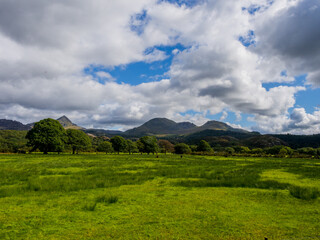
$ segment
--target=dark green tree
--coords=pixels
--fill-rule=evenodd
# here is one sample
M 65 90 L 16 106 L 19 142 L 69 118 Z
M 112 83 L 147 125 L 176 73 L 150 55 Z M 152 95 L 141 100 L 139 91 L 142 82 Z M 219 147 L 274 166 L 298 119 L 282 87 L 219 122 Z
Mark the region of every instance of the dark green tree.
M 140 152 L 148 153 L 157 153 L 159 150 L 159 146 L 158 146 L 156 137 L 152 136 L 144 136 L 139 139 L 137 144 Z
M 115 136 L 110 139 L 110 140 L 112 144 L 114 150 L 119 154 L 120 152 L 124 152 L 125 151 L 127 147 L 127 143 L 125 139 L 123 137 L 119 136 Z
M 49 118 L 35 123 L 33 129 L 29 130 L 26 136 L 28 140 L 28 145 L 32 147 L 32 151 L 38 149 L 46 155 L 49 151 L 56 152 L 60 152 L 63 150 L 66 140 L 66 134 L 65 130 L 60 123 L 56 120 Z
M 180 144 L 176 144 L 174 147 L 175 149 L 175 153 L 178 154 L 189 154 L 191 153 L 191 149 L 190 148 L 187 144 L 183 143 L 178 143 Z
M 197 147 L 197 151 L 200 152 L 211 152 L 213 151 L 211 147 L 208 142 L 204 141 L 206 140 L 201 140 L 198 145 Z
M 71 146 L 73 154 L 74 154 L 80 150 L 81 151 L 89 149 L 91 146 L 91 141 L 88 135 L 82 131 L 74 129 L 68 129 L 66 130 L 67 138 L 67 144 Z
M 139 151 L 136 143 L 130 140 L 126 140 L 127 146 L 127 150 L 129 153 L 129 154 L 133 153 L 137 153 Z
M 108 153 L 112 153 L 114 150 L 112 146 L 112 143 L 108 141 L 103 141 L 105 142 L 100 143 L 97 148 L 97 151 L 102 152 L 106 152 L 106 154 Z

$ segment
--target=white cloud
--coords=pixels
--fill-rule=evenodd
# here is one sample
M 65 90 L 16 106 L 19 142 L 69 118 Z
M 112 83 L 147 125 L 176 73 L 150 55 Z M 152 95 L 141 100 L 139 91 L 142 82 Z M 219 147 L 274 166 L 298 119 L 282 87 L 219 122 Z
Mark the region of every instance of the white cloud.
M 222 114 L 222 115 L 219 120 L 222 121 L 224 121 L 228 116 L 228 112 L 227 111 L 223 111 Z
M 303 134 L 312 134 L 320 132 L 320 110 L 315 110 L 312 114 L 306 113 L 305 108 L 294 108 L 291 114 L 277 116 L 273 119 L 263 116 L 257 116 L 251 119 L 259 124 L 254 129 L 266 133 L 280 133 Z
M 96 75 L 101 78 L 106 79 L 108 81 L 114 81 L 116 80 L 110 73 L 102 71 L 98 71 L 100 72 L 96 72 Z
M 266 132 L 297 131 L 306 132 L 304 126 L 316 125 L 318 113 L 308 115 L 301 110 L 294 110 L 290 118 L 288 111 L 295 106 L 295 94 L 306 89 L 302 86 L 277 86 L 268 90 L 262 86 L 265 82 L 292 82 L 296 74 L 308 73 L 307 81 L 314 87 L 320 87 L 320 76 L 318 68 L 320 61 L 319 1 L 313 0 L 277 0 L 270 5 L 270 1 L 246 0 L 240 1 L 208 0 L 192 7 L 153 0 L 83 1 L 53 1 L 31 0 L 27 2 L 22 0 L 5 0 L 0 2 L 0 107 L 3 116 L 25 121 L 35 121 L 42 117 L 66 114 L 80 125 L 100 127 L 119 126 L 124 129 L 141 123 L 153 117 L 167 117 L 179 121 L 191 120 L 198 124 L 205 122 L 207 113 L 215 114 L 227 109 L 231 112 L 253 114 L 258 128 Z M 178 43 L 188 47 L 180 52 L 177 48 L 172 51 L 173 61 L 165 80 L 134 86 L 116 83 L 114 77 L 107 72 L 96 73 L 99 77 L 107 80 L 104 85 L 97 82 L 90 76 L 84 76 L 83 69 L 91 65 L 99 65 L 109 68 L 139 61 L 149 62 L 166 60 L 168 54 L 155 46 L 173 46 Z M 238 37 L 248 35 L 248 31 L 253 31 L 256 45 L 247 48 L 241 44 Z M 263 6 L 251 15 L 242 7 Z M 199 114 L 182 115 L 178 113 L 193 110 Z M 285 69 L 288 76 L 280 76 Z M 224 111 L 222 120 L 227 116 Z

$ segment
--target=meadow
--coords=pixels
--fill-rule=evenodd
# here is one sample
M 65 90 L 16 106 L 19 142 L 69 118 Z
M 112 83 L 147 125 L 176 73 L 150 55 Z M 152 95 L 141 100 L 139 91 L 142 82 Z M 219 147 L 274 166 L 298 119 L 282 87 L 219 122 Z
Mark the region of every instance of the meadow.
M 99 154 L 81 154 L 77 155 L 61 154 L 44 155 L 40 154 L 0 154 L 0 239 L 265 239 L 320 239 L 320 159 L 232 157 L 177 155 L 157 155 Z

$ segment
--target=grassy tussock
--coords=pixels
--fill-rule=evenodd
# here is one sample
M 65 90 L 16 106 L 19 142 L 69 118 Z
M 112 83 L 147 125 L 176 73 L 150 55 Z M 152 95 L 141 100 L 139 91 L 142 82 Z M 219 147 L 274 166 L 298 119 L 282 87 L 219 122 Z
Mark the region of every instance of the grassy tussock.
M 316 188 L 307 187 L 295 186 L 290 186 L 289 189 L 290 194 L 294 197 L 299 199 L 306 200 L 310 200 L 317 199 L 320 195 L 320 193 L 318 189 Z
M 103 194 L 96 197 L 96 203 L 103 203 L 110 204 L 118 202 L 118 196 L 114 195 L 107 194 Z

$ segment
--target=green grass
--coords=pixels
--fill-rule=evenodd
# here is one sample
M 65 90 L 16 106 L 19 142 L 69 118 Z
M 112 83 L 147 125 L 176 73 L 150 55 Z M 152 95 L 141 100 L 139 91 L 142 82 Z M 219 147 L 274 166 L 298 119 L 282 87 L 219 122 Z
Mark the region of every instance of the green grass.
M 320 160 L 301 159 L 257 158 L 190 156 L 160 155 L 159 159 L 152 155 L 109 155 L 103 154 L 71 155 L 52 155 L 29 154 L 25 155 L 0 155 L 0 239 L 265 239 L 320 239 L 320 201 L 319 197 L 320 177 Z

